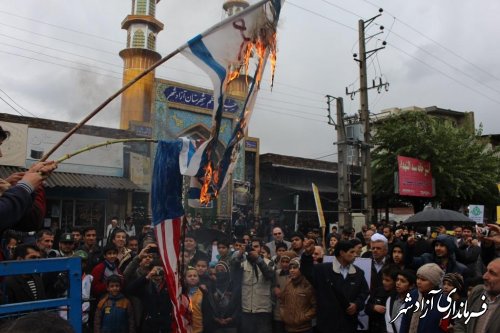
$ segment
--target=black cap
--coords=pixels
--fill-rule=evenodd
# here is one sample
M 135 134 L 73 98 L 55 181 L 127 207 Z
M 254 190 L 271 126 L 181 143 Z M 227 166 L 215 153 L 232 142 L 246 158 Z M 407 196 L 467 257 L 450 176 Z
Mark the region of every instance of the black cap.
M 74 238 L 72 234 L 70 233 L 63 233 L 60 238 L 59 242 L 69 242 L 73 243 L 74 242 Z

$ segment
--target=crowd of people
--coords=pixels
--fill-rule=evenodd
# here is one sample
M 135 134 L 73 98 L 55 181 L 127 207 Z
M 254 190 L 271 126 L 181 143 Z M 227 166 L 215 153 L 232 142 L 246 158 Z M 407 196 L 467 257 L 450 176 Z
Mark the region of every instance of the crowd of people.
M 384 222 L 377 225 L 364 226 L 357 234 L 354 229 L 339 230 L 335 227 L 325 236 L 316 229 L 292 232 L 272 220 L 267 224 L 257 220 L 252 224 L 241 218 L 231 226 L 222 227 L 212 234 L 207 232 L 200 215 L 193 217 L 187 216 L 187 233 L 183 236 L 179 271 L 185 296 L 181 315 L 190 332 L 202 333 L 309 333 L 314 332 L 427 333 L 441 332 L 469 333 L 500 333 L 500 225 L 489 225 L 489 236 L 470 226 L 456 226 L 449 230 L 443 225 L 429 235 L 418 233 L 403 226 Z M 99 241 L 96 227 L 68 230 L 61 234 L 41 227 L 45 213 L 45 199 L 43 181 L 58 166 L 53 162 L 39 162 L 25 172 L 14 174 L 0 182 L 0 216 L 1 242 L 0 261 L 19 260 L 43 260 L 56 257 L 79 257 L 82 268 L 82 331 L 100 333 L 156 333 L 173 332 L 175 327 L 172 302 L 166 281 L 167 276 L 151 226 L 147 225 L 137 228 L 129 217 L 122 225 L 117 217 L 113 217 L 105 228 L 105 238 Z M 63 271 L 14 275 L 0 279 L 0 303 L 7 304 L 65 297 L 69 287 L 68 273 Z M 12 320 L 1 318 L 1 332 L 27 332 L 41 317 L 35 313 Z M 55 323 L 67 317 L 68 308 L 62 307 L 44 317 L 52 327 L 51 331 L 71 332 L 71 326 Z M 33 238 L 20 239 L 18 230 L 38 230 Z M 0 144 L 10 135 L 0 128 Z M 201 239 L 202 234 L 215 237 Z
M 324 240 L 316 230 L 308 233 L 294 232 L 286 236 L 281 227 L 274 227 L 269 239 L 253 238 L 248 231 L 236 238 L 230 233 L 204 244 L 198 242 L 195 231 L 205 228 L 192 222 L 183 242 L 182 272 L 185 291 L 189 301 L 184 313 L 185 319 L 192 332 L 241 333 L 252 332 L 405 332 L 500 332 L 500 261 L 497 250 L 500 246 L 500 226 L 490 225 L 490 237 L 484 237 L 468 226 L 457 226 L 451 230 L 441 227 L 429 238 L 404 227 L 387 224 L 365 226 L 358 234 L 351 230 L 338 233 L 334 227 Z M 22 260 L 77 256 L 82 262 L 82 319 L 84 332 L 170 332 L 174 326 L 172 305 L 165 281 L 165 273 L 154 234 L 148 225 L 136 231 L 131 220 L 121 225 L 112 217 L 107 240 L 98 245 L 96 228 L 92 227 L 61 234 L 54 245 L 54 232 L 44 228 L 36 234 L 35 241 L 20 243 L 13 232 L 5 232 L 2 239 L 4 260 Z M 63 272 L 9 276 L 2 281 L 2 303 L 26 302 L 64 296 L 68 289 L 68 279 Z M 371 260 L 370 269 L 361 269 L 356 260 Z M 362 327 L 361 312 L 368 317 L 368 326 Z M 62 308 L 57 311 L 62 318 L 66 318 L 67 309 Z

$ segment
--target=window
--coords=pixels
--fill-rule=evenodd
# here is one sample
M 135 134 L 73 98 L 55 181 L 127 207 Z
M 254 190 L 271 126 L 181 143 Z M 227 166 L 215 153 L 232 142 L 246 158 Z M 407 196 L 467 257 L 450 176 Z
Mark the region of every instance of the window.
M 133 39 L 132 47 L 135 48 L 143 48 L 145 43 L 145 37 L 144 32 L 140 29 L 139 29 L 135 31 Z
M 105 221 L 105 202 L 101 200 L 75 200 L 75 226 L 83 226 L 94 225 L 92 226 L 104 225 Z
M 127 48 L 131 47 L 130 46 L 131 38 L 131 33 L 129 30 L 127 33 Z
M 146 1 L 148 0 L 138 0 L 137 3 L 137 8 L 136 15 L 146 15 Z
M 156 0 L 149 0 L 149 15 L 154 16 L 155 16 Z
M 148 41 L 147 48 L 154 51 L 155 49 L 155 38 L 156 40 L 154 33 L 150 32 L 148 36 Z

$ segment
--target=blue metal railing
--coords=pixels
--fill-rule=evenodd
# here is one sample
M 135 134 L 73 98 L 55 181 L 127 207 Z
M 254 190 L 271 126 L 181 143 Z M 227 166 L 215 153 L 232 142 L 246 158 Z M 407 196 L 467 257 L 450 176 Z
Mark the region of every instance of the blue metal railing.
M 60 258 L 29 260 L 7 261 L 0 262 L 0 276 L 54 272 L 68 272 L 69 286 L 67 297 L 45 300 L 0 305 L 0 315 L 5 315 L 42 309 L 58 308 L 64 306 L 68 308 L 68 320 L 73 327 L 76 333 L 81 333 L 82 329 L 82 292 L 81 269 L 81 260 L 78 256 L 68 258 Z

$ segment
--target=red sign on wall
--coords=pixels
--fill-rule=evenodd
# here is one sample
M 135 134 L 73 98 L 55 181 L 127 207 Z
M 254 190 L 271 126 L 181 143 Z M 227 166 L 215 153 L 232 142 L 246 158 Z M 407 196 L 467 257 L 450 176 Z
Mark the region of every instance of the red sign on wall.
M 428 197 L 433 197 L 433 192 L 431 168 L 430 162 L 402 156 L 398 156 L 398 180 L 399 194 L 403 196 Z

